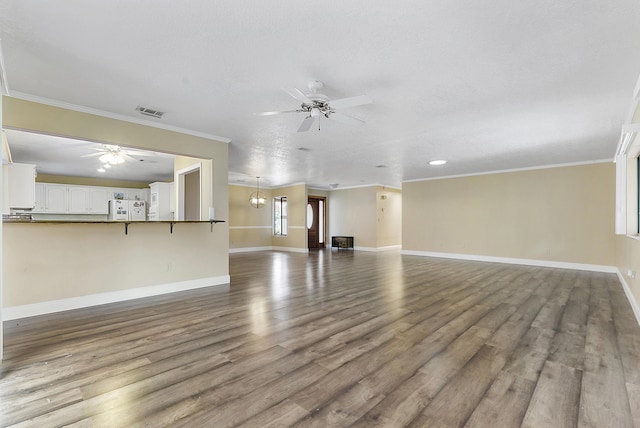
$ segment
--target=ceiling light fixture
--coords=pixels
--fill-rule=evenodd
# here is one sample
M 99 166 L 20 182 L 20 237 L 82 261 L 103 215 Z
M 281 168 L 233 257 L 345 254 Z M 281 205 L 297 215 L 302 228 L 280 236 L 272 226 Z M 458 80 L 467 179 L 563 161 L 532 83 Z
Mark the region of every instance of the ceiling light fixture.
M 433 160 L 429 162 L 429 165 L 433 166 L 437 166 L 446 164 L 448 162 L 445 160 Z
M 99 157 L 100 162 L 106 164 L 115 165 L 124 163 L 125 161 L 121 153 L 120 154 L 119 147 L 117 149 L 111 150 Z
M 250 194 L 249 201 L 252 207 L 257 208 L 261 208 L 265 205 L 266 201 L 266 199 L 264 195 L 260 190 L 259 186 L 259 182 L 260 176 L 256 177 L 257 182 L 256 191 Z

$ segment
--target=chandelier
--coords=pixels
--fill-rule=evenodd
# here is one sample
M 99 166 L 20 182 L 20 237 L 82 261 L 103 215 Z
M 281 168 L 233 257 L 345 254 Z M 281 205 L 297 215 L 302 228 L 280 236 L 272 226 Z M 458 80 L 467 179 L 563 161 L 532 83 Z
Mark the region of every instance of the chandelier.
M 252 207 L 257 208 L 262 208 L 265 204 L 266 203 L 266 199 L 264 195 L 260 190 L 259 185 L 259 181 L 260 177 L 256 177 L 257 181 L 256 191 L 250 194 L 249 201 Z

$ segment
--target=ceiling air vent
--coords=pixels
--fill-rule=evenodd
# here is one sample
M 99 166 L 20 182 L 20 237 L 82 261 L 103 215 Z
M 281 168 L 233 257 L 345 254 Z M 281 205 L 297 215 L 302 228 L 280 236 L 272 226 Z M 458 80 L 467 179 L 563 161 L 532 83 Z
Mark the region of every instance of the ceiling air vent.
M 139 106 L 135 109 L 141 114 L 157 118 L 162 118 L 164 112 L 144 107 Z

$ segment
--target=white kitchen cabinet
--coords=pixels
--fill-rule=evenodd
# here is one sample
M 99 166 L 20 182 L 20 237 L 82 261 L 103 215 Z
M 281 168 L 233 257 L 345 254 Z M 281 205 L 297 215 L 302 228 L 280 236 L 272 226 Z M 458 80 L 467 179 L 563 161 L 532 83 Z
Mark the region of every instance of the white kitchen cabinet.
M 138 195 L 140 200 L 145 200 L 145 189 L 131 189 L 96 186 L 69 185 L 50 183 L 36 183 L 35 188 L 35 206 L 32 212 L 36 213 L 59 214 L 94 214 L 107 215 L 109 212 L 109 200 L 115 199 L 116 194 L 121 194 L 126 200 L 128 195 L 134 196 Z
M 45 190 L 46 186 L 44 183 L 35 183 L 35 204 L 33 210 L 34 213 L 38 213 L 45 212 L 46 202 L 45 198 L 46 198 Z
M 94 187 L 89 189 L 88 199 L 88 203 L 89 213 L 94 214 L 108 214 L 109 189 L 105 188 Z
M 64 214 L 68 213 L 68 188 L 66 185 L 52 184 L 46 184 L 45 189 L 45 213 L 59 213 Z
M 155 182 L 150 184 L 149 218 L 150 221 L 174 220 L 174 217 L 172 203 L 173 199 L 171 195 L 173 191 L 173 183 Z
M 3 191 L 3 212 L 7 212 L 11 209 L 33 209 L 35 202 L 35 178 L 36 174 L 35 165 L 27 164 L 14 163 L 3 166 L 3 179 L 6 180 L 6 193 Z
M 108 214 L 108 202 L 110 193 L 108 189 L 106 188 L 90 186 L 68 186 L 68 214 Z
M 89 189 L 84 187 L 79 186 L 77 187 L 68 187 L 67 191 L 68 193 L 68 208 L 67 212 L 70 214 L 84 214 L 88 212 L 88 203 Z

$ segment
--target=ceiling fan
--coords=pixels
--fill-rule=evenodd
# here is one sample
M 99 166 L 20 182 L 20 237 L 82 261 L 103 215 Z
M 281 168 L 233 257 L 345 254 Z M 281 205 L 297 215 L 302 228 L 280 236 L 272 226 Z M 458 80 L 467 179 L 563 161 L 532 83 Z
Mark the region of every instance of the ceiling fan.
M 281 111 L 276 111 L 257 113 L 260 116 L 268 116 L 289 113 L 305 113 L 305 117 L 297 131 L 302 132 L 308 131 L 318 118 L 318 130 L 320 125 L 319 118 L 323 116 L 348 125 L 361 125 L 365 122 L 358 118 L 336 111 L 340 110 L 373 103 L 369 96 L 363 95 L 333 100 L 331 100 L 319 91 L 325 86 L 321 81 L 310 81 L 308 85 L 309 92 L 305 94 L 300 90 L 296 88 L 291 89 L 283 88 L 285 92 L 295 99 L 302 102 L 299 108 L 295 110 Z
M 136 161 L 132 156 L 155 156 L 155 153 L 150 152 L 128 149 L 124 149 L 119 146 L 115 145 L 102 144 L 99 148 L 92 147 L 91 149 L 96 151 L 96 153 L 92 153 L 80 156 L 83 157 L 92 157 L 99 156 L 99 160 L 104 164 L 115 165 L 123 163 L 126 161 Z

